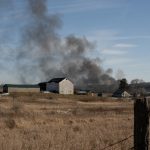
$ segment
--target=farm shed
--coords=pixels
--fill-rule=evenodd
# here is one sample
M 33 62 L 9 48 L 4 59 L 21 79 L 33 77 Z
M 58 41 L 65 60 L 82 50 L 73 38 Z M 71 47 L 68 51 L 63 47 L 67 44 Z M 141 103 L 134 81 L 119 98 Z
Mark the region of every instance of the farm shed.
M 26 85 L 21 84 L 23 85 L 19 84 L 7 84 L 3 85 L 3 92 L 6 93 L 21 92 L 40 92 L 40 87 L 37 85 L 30 85 L 24 84 Z
M 88 95 L 88 92 L 85 90 L 76 90 L 75 93 L 77 95 Z
M 51 80 L 47 82 L 39 83 L 40 89 L 42 91 L 48 91 L 61 94 L 74 94 L 74 86 L 72 82 L 66 78 L 55 78 L 51 79 Z
M 90 91 L 91 92 L 88 92 L 89 97 L 90 96 L 97 97 L 98 95 L 98 93 Z
M 119 97 L 122 98 L 120 97 L 124 98 L 132 97 L 131 96 L 128 92 L 124 90 L 119 89 L 113 93 L 112 97 Z
M 0 93 L 3 93 L 3 85 L 1 83 L 0 88 Z
M 46 91 L 46 86 L 47 82 L 42 82 L 38 84 L 40 88 L 40 91 Z
M 112 93 L 107 93 L 101 92 L 103 93 L 98 93 L 98 96 L 105 98 L 106 97 L 111 97 L 112 95 Z

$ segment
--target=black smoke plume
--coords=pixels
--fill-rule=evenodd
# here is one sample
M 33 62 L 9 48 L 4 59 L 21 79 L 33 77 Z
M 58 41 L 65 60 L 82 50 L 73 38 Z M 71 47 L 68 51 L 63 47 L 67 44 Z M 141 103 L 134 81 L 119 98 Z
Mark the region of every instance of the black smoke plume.
M 48 14 L 48 11 L 46 5 L 46 0 L 28 0 L 28 7 L 27 12 L 30 17 L 27 21 L 27 25 L 23 28 L 22 37 L 22 42 L 20 47 L 18 51 L 17 59 L 18 77 L 22 83 L 31 83 L 39 81 L 46 81 L 54 77 L 67 77 L 75 83 L 76 87 L 83 89 L 91 89 L 99 91 L 105 90 L 109 91 L 108 87 L 115 87 L 117 82 L 111 77 L 112 69 L 105 70 L 100 66 L 101 60 L 97 58 L 93 59 L 87 56 L 87 52 L 92 53 L 95 47 L 93 43 L 89 42 L 85 37 L 77 37 L 73 35 L 69 35 L 68 37 L 62 39 L 59 35 L 58 32 L 61 26 L 61 18 L 57 15 L 52 15 Z

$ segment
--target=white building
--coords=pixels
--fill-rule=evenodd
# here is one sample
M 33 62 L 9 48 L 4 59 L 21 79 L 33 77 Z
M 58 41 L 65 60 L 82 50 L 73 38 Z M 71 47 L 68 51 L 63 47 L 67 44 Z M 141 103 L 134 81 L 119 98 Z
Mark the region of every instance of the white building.
M 52 79 L 46 83 L 46 91 L 55 92 L 55 93 L 64 94 L 74 94 L 74 86 L 72 82 L 66 78 L 54 78 Z

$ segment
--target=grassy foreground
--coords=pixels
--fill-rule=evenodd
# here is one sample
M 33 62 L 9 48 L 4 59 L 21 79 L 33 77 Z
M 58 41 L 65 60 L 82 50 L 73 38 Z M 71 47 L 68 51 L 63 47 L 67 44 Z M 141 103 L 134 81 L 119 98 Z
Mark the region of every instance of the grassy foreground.
M 105 99 L 87 96 L 66 96 L 47 94 L 43 94 L 21 93 L 19 94 L 13 94 L 9 96 L 1 96 L 0 99 L 0 150 L 100 150 L 106 146 L 110 144 L 125 138 L 133 134 L 133 102 L 128 100 L 117 100 L 109 98 L 105 98 Z M 127 150 L 133 146 L 133 138 L 127 140 L 108 149 L 110 150 Z

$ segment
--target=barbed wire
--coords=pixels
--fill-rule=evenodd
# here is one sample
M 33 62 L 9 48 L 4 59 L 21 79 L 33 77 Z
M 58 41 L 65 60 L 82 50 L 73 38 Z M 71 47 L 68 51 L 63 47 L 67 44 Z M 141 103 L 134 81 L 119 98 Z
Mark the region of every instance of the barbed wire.
M 126 138 L 111 144 L 99 150 L 105 150 L 116 145 L 121 143 L 131 138 L 132 137 L 134 136 L 132 135 L 131 135 Z M 133 147 L 128 150 L 131 150 L 135 147 Z

